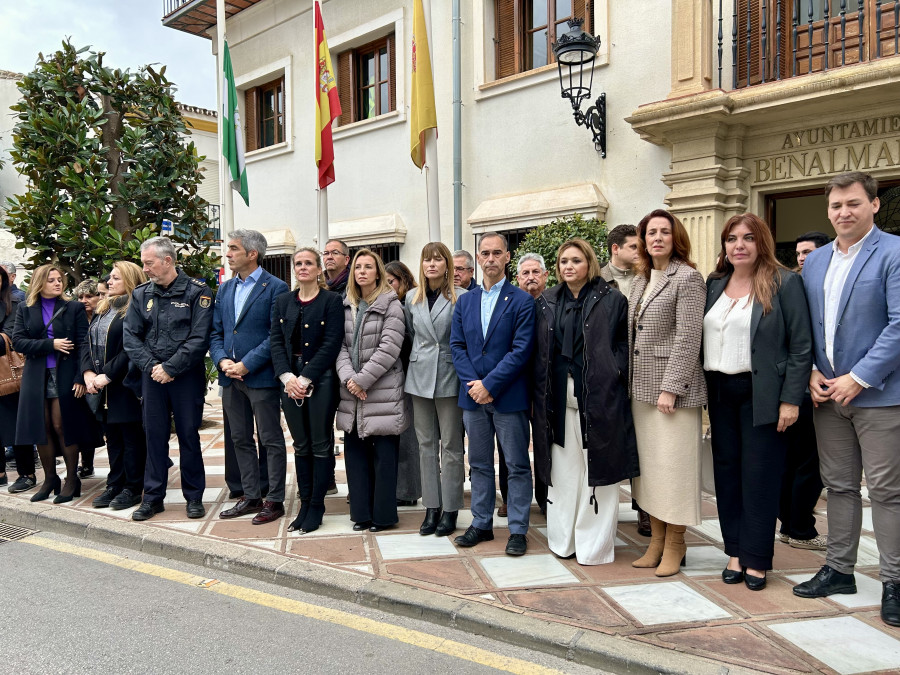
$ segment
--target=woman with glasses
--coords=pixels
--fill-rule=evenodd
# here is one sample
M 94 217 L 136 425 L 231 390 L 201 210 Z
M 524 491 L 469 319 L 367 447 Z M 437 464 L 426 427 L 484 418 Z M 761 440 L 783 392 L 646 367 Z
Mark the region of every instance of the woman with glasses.
M 274 301 L 270 340 L 270 345 L 275 372 L 283 385 L 282 405 L 286 421 L 293 440 L 299 494 L 301 502 L 298 514 L 287 531 L 311 532 L 320 528 L 325 512 L 325 497 L 334 477 L 334 420 L 339 396 L 335 365 L 343 337 L 344 317 L 340 294 L 326 290 L 321 258 L 315 248 L 305 247 L 297 250 L 293 257 L 294 273 L 297 284 L 294 290 L 281 295 Z

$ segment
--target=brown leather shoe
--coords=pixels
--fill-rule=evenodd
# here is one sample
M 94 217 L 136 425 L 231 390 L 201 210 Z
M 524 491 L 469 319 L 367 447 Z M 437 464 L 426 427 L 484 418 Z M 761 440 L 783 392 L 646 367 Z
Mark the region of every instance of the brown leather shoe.
M 639 508 L 637 509 L 638 517 L 638 526 L 637 531 L 639 535 L 649 537 L 652 535 L 652 531 L 650 517 L 648 513 Z
M 504 502 L 498 507 L 497 514 L 498 517 L 508 517 L 508 511 L 507 504 Z
M 262 510 L 252 519 L 252 524 L 257 525 L 271 522 L 285 515 L 283 503 L 279 502 L 263 501 Z
M 235 506 L 229 509 L 220 512 L 219 517 L 225 519 L 234 518 L 245 515 L 259 513 L 263 507 L 263 502 L 259 499 L 248 499 L 242 496 Z

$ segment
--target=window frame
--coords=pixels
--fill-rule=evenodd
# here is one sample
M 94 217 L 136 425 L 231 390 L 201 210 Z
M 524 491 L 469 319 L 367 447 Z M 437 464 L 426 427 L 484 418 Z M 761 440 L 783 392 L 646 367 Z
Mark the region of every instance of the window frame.
M 245 141 L 245 157 L 248 164 L 282 154 L 293 152 L 294 141 L 292 132 L 293 124 L 292 116 L 293 112 L 292 92 L 293 88 L 292 56 L 287 56 L 235 77 L 235 85 L 237 90 Z M 251 94 L 256 88 L 279 79 L 283 79 L 284 133 L 282 142 L 271 146 L 261 147 L 250 142 L 256 133 L 255 109 L 249 109 Z
M 398 111 L 398 83 L 397 66 L 398 60 L 396 31 L 391 31 L 380 37 L 361 45 L 340 51 L 336 58 L 338 74 L 338 90 L 341 101 L 342 114 L 339 119 L 339 128 L 361 122 L 369 122 Z M 364 84 L 361 78 L 364 60 L 374 54 L 375 81 L 373 85 Z M 375 89 L 375 108 L 373 116 L 362 117 L 366 89 Z M 388 88 L 388 110 L 382 110 L 380 89 L 383 84 Z M 381 50 L 385 50 L 388 63 L 387 78 L 381 71 Z M 341 74 L 349 79 L 350 87 L 341 82 Z
M 253 88 L 255 97 L 256 145 L 253 150 L 270 148 L 284 143 L 285 133 L 285 83 L 283 74 L 281 77 Z M 274 89 L 276 104 L 273 108 L 271 117 L 266 115 L 265 104 L 265 95 Z M 273 138 L 271 143 L 265 143 L 266 121 L 273 119 Z

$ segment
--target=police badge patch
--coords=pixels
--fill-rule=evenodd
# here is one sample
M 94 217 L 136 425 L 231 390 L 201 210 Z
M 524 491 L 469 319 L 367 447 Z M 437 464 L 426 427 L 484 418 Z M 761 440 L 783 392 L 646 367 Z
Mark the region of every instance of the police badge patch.
M 147 303 L 146 306 L 146 311 L 151 311 L 153 304 L 153 300 L 154 299 L 150 298 Z
M 207 308 L 210 306 L 211 302 L 211 297 L 207 296 L 201 296 L 200 301 L 199 299 L 199 304 L 201 308 Z

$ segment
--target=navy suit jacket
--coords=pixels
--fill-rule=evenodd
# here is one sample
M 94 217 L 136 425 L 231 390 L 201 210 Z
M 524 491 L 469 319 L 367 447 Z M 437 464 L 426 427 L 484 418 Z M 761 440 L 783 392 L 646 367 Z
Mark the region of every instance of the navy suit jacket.
M 221 286 L 217 295 L 214 309 L 213 322 L 209 353 L 217 367 L 221 360 L 228 358 L 241 363 L 250 371 L 242 380 L 249 388 L 266 388 L 279 386 L 276 380 L 271 358 L 270 343 L 270 331 L 273 302 L 277 296 L 289 290 L 286 283 L 264 270 L 244 303 L 241 313 L 236 322 L 234 314 L 234 297 L 237 279 L 230 279 Z M 232 379 L 220 372 L 219 385 L 230 386 Z
M 824 281 L 833 253 L 833 246 L 823 246 L 811 252 L 805 261 L 802 273 L 808 299 L 813 331 L 813 353 L 815 366 L 829 379 L 852 372 L 870 386 L 853 399 L 851 405 L 862 407 L 879 407 L 900 405 L 900 377 L 896 372 L 900 366 L 900 237 L 885 233 L 874 227 L 856 256 L 843 288 L 838 307 L 833 349 L 834 369 L 829 363 L 825 352 L 824 311 Z
M 481 285 L 459 297 L 454 310 L 451 328 L 450 344 L 453 362 L 461 383 L 458 400 L 459 406 L 465 410 L 477 410 L 479 405 L 468 395 L 468 381 L 480 380 L 493 398 L 494 409 L 501 413 L 529 410 L 530 404 L 527 381 L 527 367 L 534 343 L 535 305 L 533 296 L 505 281 L 490 320 L 486 336 L 482 335 L 481 316 L 481 304 L 483 289 Z

